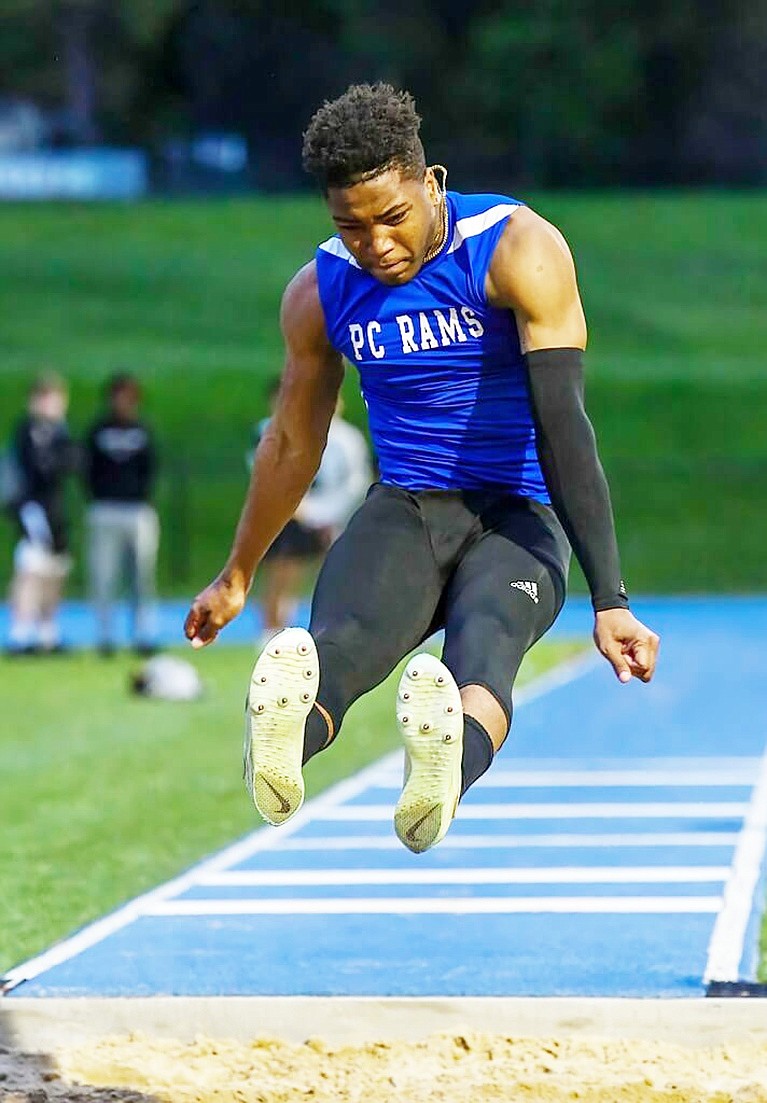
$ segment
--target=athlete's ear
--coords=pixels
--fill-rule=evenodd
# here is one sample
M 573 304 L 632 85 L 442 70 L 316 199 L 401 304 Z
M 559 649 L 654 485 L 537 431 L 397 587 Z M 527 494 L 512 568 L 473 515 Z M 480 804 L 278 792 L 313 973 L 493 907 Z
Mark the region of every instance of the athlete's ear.
M 447 173 L 447 169 L 442 165 L 436 164 L 425 169 L 425 181 L 429 194 L 431 200 L 435 205 L 442 201 L 446 191 Z
M 441 200 L 442 191 L 433 167 L 427 166 L 425 170 L 424 182 L 427 190 L 430 202 L 436 206 Z

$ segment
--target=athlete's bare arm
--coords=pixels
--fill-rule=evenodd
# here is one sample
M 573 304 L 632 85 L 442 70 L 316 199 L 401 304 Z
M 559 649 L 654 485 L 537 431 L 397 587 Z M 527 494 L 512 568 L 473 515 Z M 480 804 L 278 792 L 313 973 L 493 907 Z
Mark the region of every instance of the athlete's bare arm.
M 585 349 L 587 336 L 586 325 L 578 288 L 574 263 L 566 241 L 557 229 L 528 208 L 521 208 L 509 219 L 490 266 L 486 287 L 489 300 L 494 306 L 513 310 L 516 319 L 523 354 L 560 349 Z M 595 612 L 594 638 L 597 648 L 611 664 L 619 679 L 626 683 L 633 676 L 647 682 L 652 677 L 656 663 L 659 637 L 634 617 L 628 608 L 614 607 Z M 609 518 L 609 538 L 614 542 L 609 500 L 594 445 L 588 463 L 584 465 L 584 477 L 601 479 L 607 508 L 600 516 Z M 585 451 L 589 451 L 588 436 Z
M 215 580 L 195 598 L 185 622 L 185 634 L 197 648 L 213 641 L 220 630 L 242 610 L 256 568 L 266 550 L 292 516 L 317 472 L 343 377 L 342 357 L 328 342 L 318 290 L 315 263 L 311 262 L 299 271 L 284 292 L 281 311 L 281 325 L 285 346 L 285 365 L 280 390 L 272 417 L 255 453 L 249 488 L 227 563 Z
M 546 348 L 585 348 L 587 338 L 586 323 L 578 289 L 574 263 L 568 246 L 562 234 L 552 225 L 528 208 L 522 207 L 510 217 L 497 247 L 488 273 L 487 286 L 488 299 L 495 307 L 511 309 L 515 315 L 523 353 Z

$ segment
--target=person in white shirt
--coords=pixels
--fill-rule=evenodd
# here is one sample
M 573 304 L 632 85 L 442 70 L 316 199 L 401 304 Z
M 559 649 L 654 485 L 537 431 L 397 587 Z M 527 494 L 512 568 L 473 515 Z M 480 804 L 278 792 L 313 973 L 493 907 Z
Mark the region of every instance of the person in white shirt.
M 339 397 L 320 466 L 314 480 L 292 519 L 270 547 L 261 565 L 262 638 L 264 643 L 293 620 L 307 569 L 316 564 L 344 529 L 349 519 L 363 500 L 373 478 L 368 445 L 363 433 L 343 418 L 343 400 Z M 268 422 L 265 418 L 255 429 L 256 445 Z M 279 380 L 270 388 L 270 400 L 274 403 L 279 389 Z M 251 451 L 248 456 L 249 466 L 252 461 Z

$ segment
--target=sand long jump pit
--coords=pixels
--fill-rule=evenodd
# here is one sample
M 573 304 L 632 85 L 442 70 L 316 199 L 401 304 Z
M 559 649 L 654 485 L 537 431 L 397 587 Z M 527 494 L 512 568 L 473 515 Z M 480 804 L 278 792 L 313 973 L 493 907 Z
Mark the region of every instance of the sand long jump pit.
M 587 1103 L 767 1103 L 767 999 L 690 1000 L 574 999 L 366 999 L 236 998 L 205 998 L 0 1000 L 0 1099 L 5 1103 L 157 1103 L 387 1103 L 395 1101 L 462 1103 L 539 1100 L 543 1103 L 578 1100 Z

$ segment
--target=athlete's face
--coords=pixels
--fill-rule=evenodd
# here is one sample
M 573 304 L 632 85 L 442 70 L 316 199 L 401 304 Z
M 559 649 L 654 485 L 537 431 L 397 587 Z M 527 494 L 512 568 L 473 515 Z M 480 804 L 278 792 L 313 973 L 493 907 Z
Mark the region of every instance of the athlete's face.
M 433 171 L 427 168 L 423 179 L 404 177 L 399 169 L 389 169 L 377 176 L 344 188 L 329 188 L 326 197 L 328 208 L 345 246 L 362 268 L 384 284 L 395 286 L 406 283 L 417 275 L 423 263 L 423 259 L 441 229 L 441 192 Z

